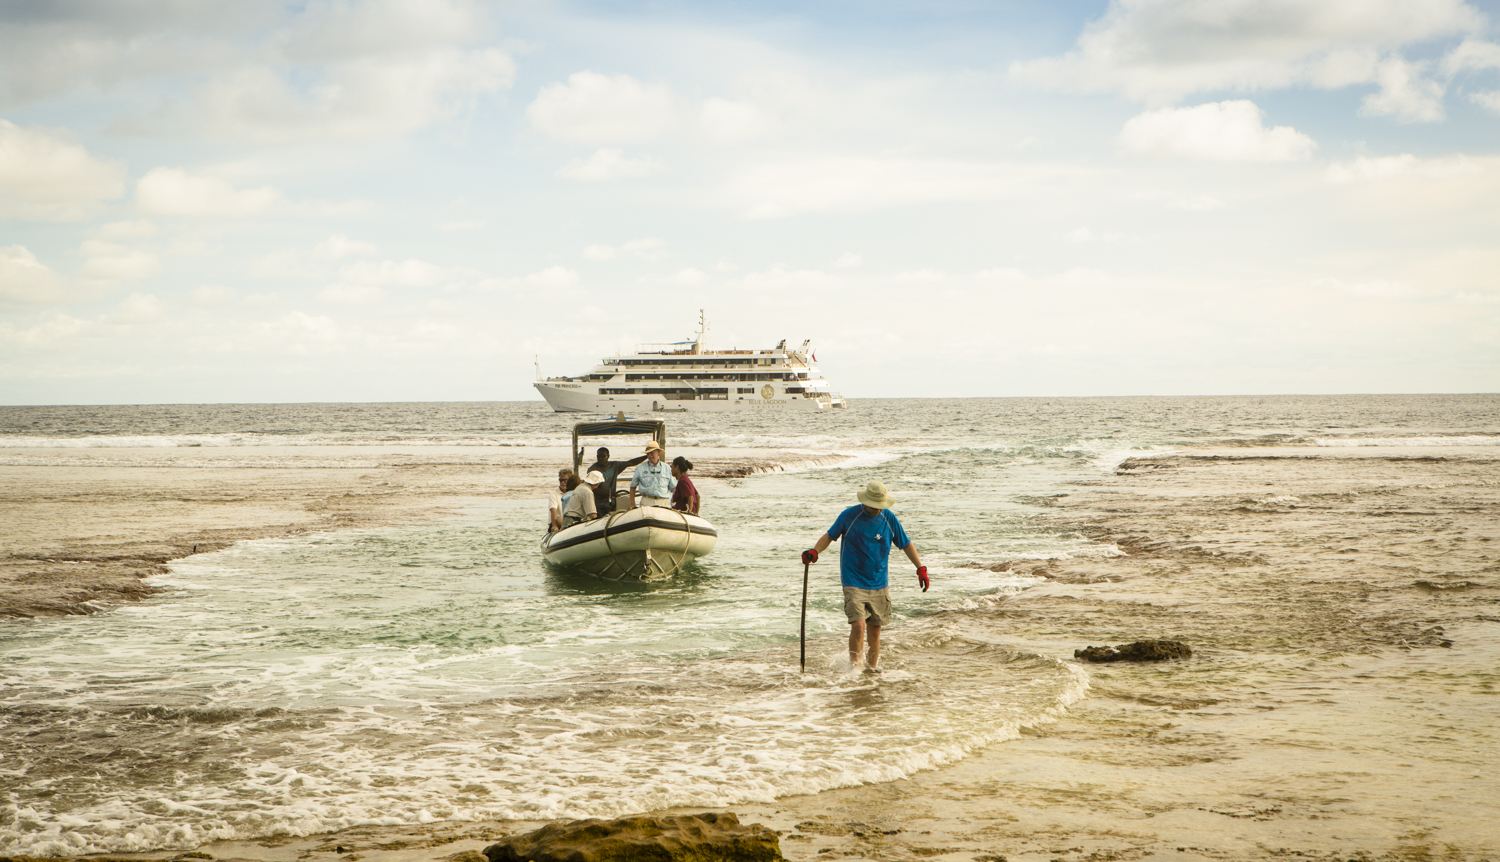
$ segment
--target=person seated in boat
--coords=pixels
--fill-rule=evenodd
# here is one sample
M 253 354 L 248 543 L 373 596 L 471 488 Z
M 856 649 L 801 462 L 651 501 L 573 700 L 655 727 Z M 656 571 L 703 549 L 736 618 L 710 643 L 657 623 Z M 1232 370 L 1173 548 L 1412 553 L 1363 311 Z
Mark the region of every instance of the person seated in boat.
M 548 532 L 554 532 L 562 527 L 562 514 L 566 506 L 570 493 L 578 486 L 579 482 L 577 475 L 570 468 L 564 468 L 559 471 L 557 487 L 551 493 L 549 497 L 549 521 Z
M 672 476 L 669 466 L 661 460 L 664 453 L 660 444 L 653 440 L 646 444 L 646 462 L 636 467 L 630 486 L 631 502 L 632 506 L 647 506 L 668 507 L 670 496 L 678 481 Z M 638 501 L 637 496 L 638 491 L 640 496 Z
M 592 520 L 598 517 L 593 491 L 603 483 L 603 476 L 596 471 L 589 471 L 583 478 L 583 484 L 575 489 L 565 507 L 563 515 L 563 523 L 565 527 L 587 520 Z
M 599 472 L 604 480 L 600 487 L 595 492 L 596 509 L 601 516 L 611 513 L 616 508 L 617 480 L 624 469 L 635 466 L 646 460 L 645 455 L 626 461 L 611 461 L 609 448 L 602 447 L 597 450 L 596 461 L 587 468 L 587 470 Z M 582 454 L 580 450 L 580 461 Z
M 671 462 L 672 477 L 676 479 L 676 486 L 672 493 L 671 506 L 674 510 L 682 511 L 695 515 L 699 515 L 700 497 L 694 484 L 687 474 L 693 467 L 692 462 L 682 456 L 677 456 Z

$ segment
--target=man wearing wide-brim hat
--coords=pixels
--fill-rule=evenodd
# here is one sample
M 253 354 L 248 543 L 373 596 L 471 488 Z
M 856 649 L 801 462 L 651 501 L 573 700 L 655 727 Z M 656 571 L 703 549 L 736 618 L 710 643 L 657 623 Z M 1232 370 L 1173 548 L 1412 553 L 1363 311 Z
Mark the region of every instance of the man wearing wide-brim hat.
M 672 477 L 670 467 L 662 461 L 663 449 L 657 441 L 653 440 L 646 444 L 646 462 L 635 467 L 630 487 L 632 506 L 648 506 L 669 507 L 670 496 L 677 483 L 676 477 Z M 639 501 L 636 495 L 640 492 Z
M 891 546 L 899 547 L 917 568 L 918 583 L 924 592 L 929 589 L 929 578 L 915 547 L 890 508 L 895 500 L 883 483 L 873 480 L 856 495 L 859 503 L 842 511 L 828 531 L 819 537 L 813 547 L 802 554 L 804 564 L 816 562 L 820 554 L 835 540 L 841 540 L 840 569 L 846 616 L 850 624 L 849 653 L 851 666 L 859 666 L 863 654 L 865 669 L 872 671 L 878 670 L 881 628 L 889 622 L 891 611 L 888 584 L 888 565 Z

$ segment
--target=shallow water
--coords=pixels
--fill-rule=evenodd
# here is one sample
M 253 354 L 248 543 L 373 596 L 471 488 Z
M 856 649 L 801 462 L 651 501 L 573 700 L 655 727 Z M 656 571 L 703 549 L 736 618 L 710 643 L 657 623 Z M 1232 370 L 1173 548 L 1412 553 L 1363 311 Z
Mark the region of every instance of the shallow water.
M 1351 446 L 1394 440 L 1428 448 L 1500 444 L 1500 400 L 1490 395 L 1337 398 L 1104 399 L 863 402 L 846 412 L 806 417 L 669 417 L 670 445 L 691 457 L 694 445 L 838 452 L 856 456 L 841 467 L 717 482 L 703 510 L 723 534 L 715 553 L 665 585 L 620 587 L 544 566 L 537 550 L 540 501 L 494 501 L 437 524 L 253 542 L 175 562 L 162 596 L 93 617 L 0 622 L 0 850 L 40 854 L 187 848 L 212 840 L 320 832 L 363 823 L 601 816 L 673 806 L 715 806 L 885 781 L 957 761 L 1056 715 L 1088 690 L 1088 671 L 1015 642 L 997 600 L 1038 582 L 990 568 L 1021 560 L 1104 557 L 1120 551 L 1038 522 L 1041 502 L 1082 482 L 1104 481 L 1127 455 L 1208 447 Z M 32 459 L 65 458 L 74 447 L 273 445 L 559 445 L 573 420 L 526 405 L 223 405 L 207 408 L 0 408 L 0 446 L 35 449 Z M 917 593 L 905 558 L 892 558 L 897 618 L 888 632 L 881 676 L 847 671 L 833 555 L 814 567 L 808 674 L 796 668 L 801 569 L 795 558 L 870 478 L 886 480 L 898 497 L 897 511 L 935 575 L 933 592 Z M 1221 695 L 1229 663 L 1180 681 Z

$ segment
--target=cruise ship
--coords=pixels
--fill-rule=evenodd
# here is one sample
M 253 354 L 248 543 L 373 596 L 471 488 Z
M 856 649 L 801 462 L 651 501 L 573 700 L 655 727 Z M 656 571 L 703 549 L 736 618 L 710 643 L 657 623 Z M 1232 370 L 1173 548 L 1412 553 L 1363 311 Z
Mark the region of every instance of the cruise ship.
M 534 385 L 554 411 L 604 413 L 740 411 L 744 410 L 817 410 L 845 408 L 847 403 L 819 373 L 809 340 L 790 350 L 784 340 L 774 348 L 763 350 L 712 350 L 705 348 L 706 319 L 701 317 L 699 333 L 694 340 L 675 343 L 638 346 L 635 352 L 607 357 L 589 373 L 581 376 L 541 378 Z

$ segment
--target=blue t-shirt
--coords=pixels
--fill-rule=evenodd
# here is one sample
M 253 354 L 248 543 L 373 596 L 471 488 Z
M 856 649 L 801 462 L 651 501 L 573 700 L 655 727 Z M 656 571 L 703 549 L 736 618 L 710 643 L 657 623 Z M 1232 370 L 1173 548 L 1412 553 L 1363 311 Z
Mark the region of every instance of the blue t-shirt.
M 841 512 L 826 534 L 833 540 L 842 540 L 840 555 L 841 585 L 869 590 L 888 588 L 888 562 L 892 544 L 903 550 L 911 543 L 896 516 L 888 510 L 881 510 L 875 515 L 868 514 L 863 505 L 855 505 Z

